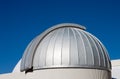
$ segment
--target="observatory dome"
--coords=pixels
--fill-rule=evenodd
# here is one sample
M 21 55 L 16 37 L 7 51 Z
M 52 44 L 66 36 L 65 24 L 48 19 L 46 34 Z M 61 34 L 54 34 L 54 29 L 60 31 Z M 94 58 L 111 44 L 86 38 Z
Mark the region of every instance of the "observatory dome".
M 89 33 L 85 31 L 85 27 L 81 26 L 82 25 L 67 23 L 62 23 L 64 24 L 59 24 L 52 27 L 47 30 L 40 35 L 39 35 L 30 42 L 24 53 L 21 61 L 21 65 L 20 70 L 22 71 L 26 71 L 30 69 L 34 70 L 43 69 L 62 68 L 83 68 L 98 69 L 111 70 L 111 65 L 109 57 L 107 52 L 104 46 L 96 37 Z

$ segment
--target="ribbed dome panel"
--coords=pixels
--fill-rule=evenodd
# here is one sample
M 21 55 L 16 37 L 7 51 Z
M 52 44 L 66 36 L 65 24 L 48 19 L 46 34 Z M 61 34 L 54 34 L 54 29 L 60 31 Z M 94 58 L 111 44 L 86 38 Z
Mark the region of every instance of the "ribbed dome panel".
M 102 69 L 111 70 L 111 65 L 109 57 L 107 52 L 105 48 L 101 42 L 94 36 L 87 32 L 81 29 L 82 28 L 73 24 L 72 25 L 68 24 L 62 25 L 58 25 L 58 26 L 46 31 L 45 32 L 34 39 L 33 40 L 28 46 L 22 58 L 21 67 L 21 71 L 25 71 L 33 67 L 33 70 L 37 69 L 54 68 L 62 68 L 66 67 L 67 68 L 85 68 Z

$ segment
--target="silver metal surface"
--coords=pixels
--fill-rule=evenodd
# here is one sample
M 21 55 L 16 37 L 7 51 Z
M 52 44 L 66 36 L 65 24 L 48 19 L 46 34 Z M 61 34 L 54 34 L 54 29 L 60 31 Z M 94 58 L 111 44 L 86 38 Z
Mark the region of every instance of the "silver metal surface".
M 28 46 L 23 55 L 21 63 L 21 71 L 25 71 L 32 68 L 33 66 L 33 70 L 39 69 L 60 68 L 79 68 L 104 69 L 109 70 L 111 69 L 111 65 L 109 57 L 107 52 L 104 46 L 103 45 L 96 37 L 85 31 L 85 27 L 81 26 L 77 24 L 70 24 L 66 23 L 68 24 L 60 24 L 53 27 L 52 27 L 40 35 L 35 38 Z

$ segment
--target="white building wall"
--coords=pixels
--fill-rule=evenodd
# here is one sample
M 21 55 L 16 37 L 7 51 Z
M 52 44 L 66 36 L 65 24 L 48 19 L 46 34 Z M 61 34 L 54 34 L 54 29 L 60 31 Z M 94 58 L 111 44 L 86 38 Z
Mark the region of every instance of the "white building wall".
M 91 69 L 46 69 L 44 70 L 36 70 L 32 72 L 29 72 L 25 74 L 24 72 L 22 73 L 15 73 L 0 75 L 0 79 L 112 79 L 110 78 L 111 76 L 108 71 L 103 70 Z
M 120 67 L 113 67 L 112 70 L 112 77 L 116 79 L 120 79 Z
M 118 60 L 112 60 L 112 77 L 116 79 L 120 79 L 120 59 Z
M 0 74 L 0 79 L 25 79 L 25 74 L 23 73 L 18 72 L 20 73 L 10 73 L 4 74 Z

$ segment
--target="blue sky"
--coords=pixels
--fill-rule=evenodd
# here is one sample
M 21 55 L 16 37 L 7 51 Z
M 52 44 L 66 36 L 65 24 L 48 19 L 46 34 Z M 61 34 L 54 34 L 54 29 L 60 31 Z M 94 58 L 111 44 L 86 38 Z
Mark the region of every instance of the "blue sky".
M 33 0 L 34 1 L 18 0 L 0 0 L 0 73 L 6 73 L 11 72 L 14 67 L 21 57 L 25 49 L 28 44 L 33 38 L 41 33 L 46 29 L 56 24 L 63 23 L 77 23 L 82 25 L 86 27 L 88 32 L 92 33 L 93 34 L 101 40 L 106 47 L 110 55 L 111 59 L 116 59 L 120 58 L 120 1 L 118 0 L 58 0 L 41 0 L 37 1 Z

